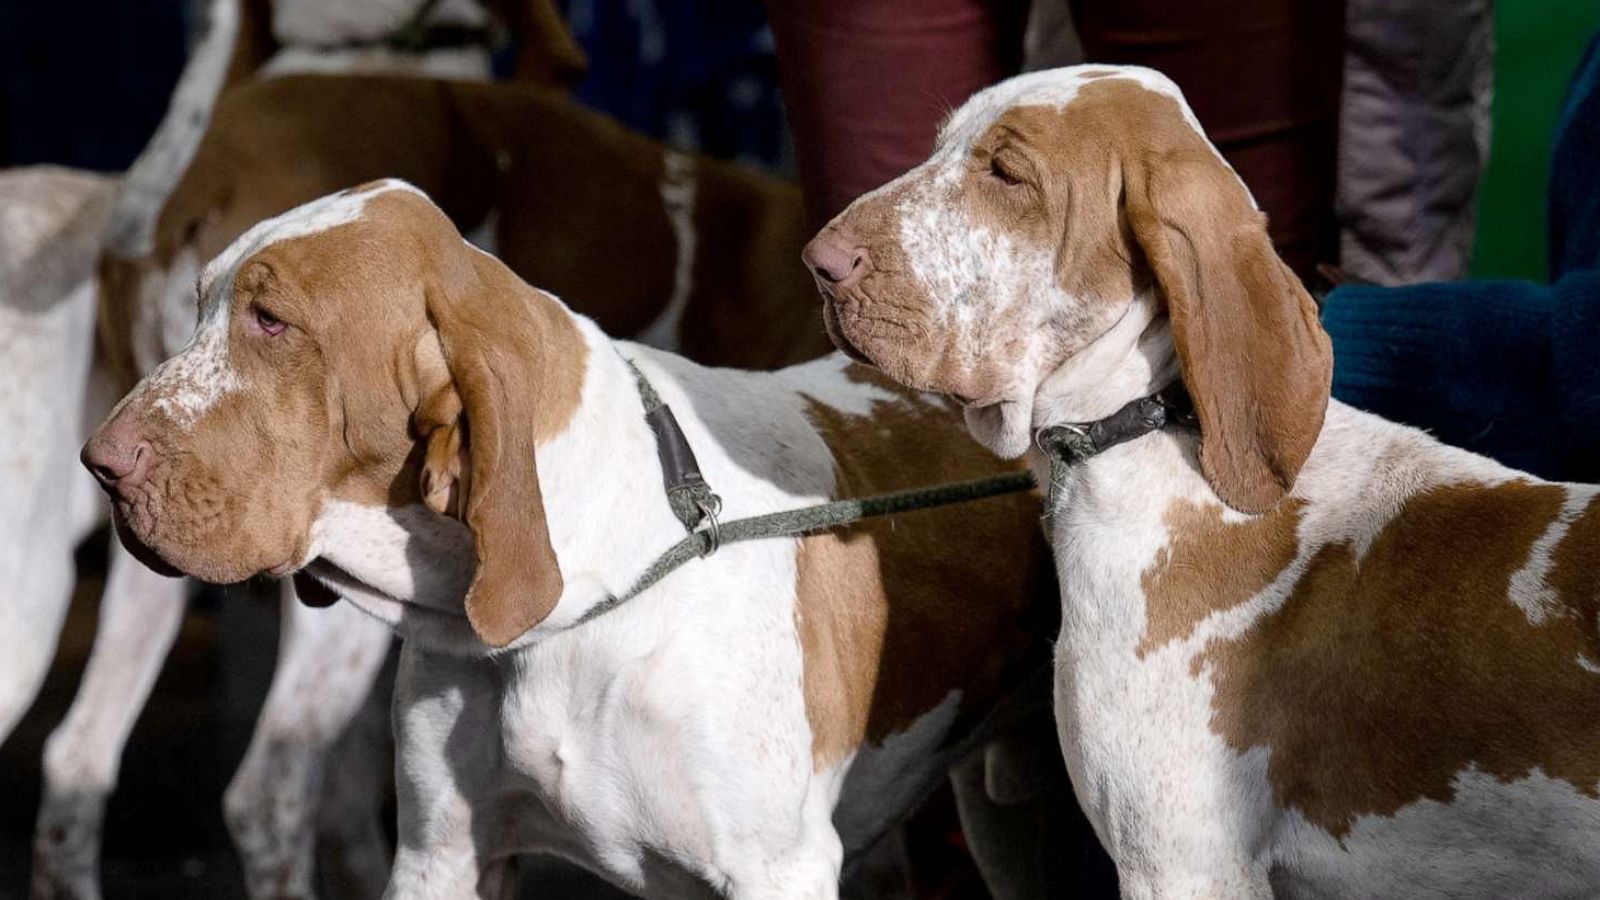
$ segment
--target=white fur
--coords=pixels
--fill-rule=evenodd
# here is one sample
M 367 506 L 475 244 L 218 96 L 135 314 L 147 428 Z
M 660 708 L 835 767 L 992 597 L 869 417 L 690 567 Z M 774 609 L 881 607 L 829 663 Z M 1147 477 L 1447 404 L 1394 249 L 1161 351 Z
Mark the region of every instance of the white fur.
M 277 51 L 262 67 L 260 73 L 264 78 L 293 74 L 347 75 L 352 74 L 403 74 L 425 78 L 472 81 L 488 81 L 493 73 L 490 50 L 480 46 L 436 48 L 420 54 L 377 46 L 337 48 L 287 46 Z M 327 3 L 328 7 L 338 7 L 339 3 Z
M 372 691 L 393 639 L 387 628 L 341 603 L 324 609 L 309 609 L 298 600 L 288 579 L 279 587 L 283 628 L 273 680 L 247 751 L 224 796 L 225 818 L 243 864 L 247 889 L 252 898 L 284 893 L 294 896 L 312 896 L 314 885 L 316 823 L 323 796 L 338 795 L 340 782 L 362 783 L 362 771 L 328 771 L 324 762 L 334 743 L 343 735 Z M 346 839 L 335 851 L 344 856 L 387 861 L 388 851 L 381 836 L 350 829 L 332 836 Z M 378 768 L 383 746 L 354 736 L 357 766 Z M 383 799 L 376 796 L 353 812 L 357 816 L 375 814 Z M 381 890 L 383 875 L 368 872 L 367 894 Z
M 420 5 L 414 0 L 361 0 L 357 2 L 329 3 L 324 0 L 273 0 L 273 35 L 281 42 L 289 45 L 326 46 L 347 42 L 372 42 L 379 41 L 405 24 L 414 16 Z M 427 21 L 432 24 L 477 27 L 488 26 L 488 14 L 482 5 L 472 0 L 442 0 L 430 11 Z
M 1509 588 L 1512 601 L 1522 608 L 1528 617 L 1530 624 L 1540 625 L 1559 609 L 1555 590 L 1545 581 L 1553 562 L 1552 554 L 1572 525 L 1591 505 L 1597 493 L 1597 489 L 1568 486 L 1563 489 L 1566 495 L 1561 512 L 1533 546 L 1527 563 L 1512 576 Z
M 676 242 L 676 253 L 673 289 L 661 314 L 637 336 L 641 342 L 668 350 L 676 350 L 680 347 L 682 320 L 693 289 L 693 266 L 697 248 L 697 238 L 694 221 L 697 182 L 693 156 L 666 149 L 663 153 L 663 174 L 659 188 L 663 206 Z
M 1353 897 L 1591 897 L 1600 883 L 1600 801 L 1540 772 L 1506 782 L 1469 768 L 1456 773 L 1451 801 L 1416 800 L 1390 816 L 1361 816 L 1341 841 L 1277 802 L 1266 776 L 1272 747 L 1236 750 L 1213 730 L 1214 671 L 1195 662 L 1210 643 L 1239 637 L 1284 603 L 1317 550 L 1347 541 L 1359 559 L 1417 491 L 1448 484 L 1492 485 L 1529 477 L 1335 402 L 1293 492 L 1302 507 L 1298 556 L 1259 595 L 1202 619 L 1188 636 L 1140 653 L 1148 625 L 1142 577 L 1169 542 L 1166 513 L 1176 500 L 1221 506 L 1198 469 L 1196 440 L 1187 432 L 1159 432 L 1111 449 L 1067 472 L 1056 486 L 1048 523 L 1065 601 L 1057 655 L 1057 718 L 1063 749 L 1079 798 L 1119 867 L 1124 898 Z M 904 192 L 900 227 L 912 273 L 978 359 L 992 352 L 983 335 L 1019 317 L 1031 324 L 1043 305 L 1054 320 L 1072 320 L 1074 298 L 1011 280 L 1036 277 L 1042 263 L 941 205 L 940 185 L 956 177 L 973 137 L 1009 107 L 1069 103 L 1083 82 L 1081 68 L 1025 75 L 979 94 L 953 116 L 931 161 L 883 190 Z M 1170 330 L 1153 297 L 1130 297 L 1111 322 L 1082 331 L 1090 341 L 1049 372 L 1030 368 L 1037 360 L 1020 352 L 1018 383 L 1026 388 L 998 423 L 982 410 L 968 411 L 974 433 L 1002 453 L 1019 452 L 1032 428 L 1103 417 L 1129 401 L 1171 383 L 1178 371 Z M 1594 489 L 1569 487 L 1563 512 L 1534 547 L 1509 596 L 1536 622 L 1549 613 L 1548 556 L 1569 525 L 1592 501 Z M 1143 70 L 1122 70 L 1122 76 L 1183 101 L 1167 80 Z M 985 318 L 964 332 L 963 304 L 979 308 Z
M 101 601 L 93 648 L 69 713 L 47 740 L 43 762 L 44 788 L 35 831 L 34 896 L 97 897 L 101 824 L 106 804 L 116 784 L 123 747 L 159 673 L 160 665 L 178 634 L 186 604 L 187 581 L 153 574 L 113 539 L 107 580 Z
M 32 167 L 0 172 L 0 392 L 0 510 L 0 583 L 6 586 L 0 597 L 0 740 L 4 739 L 31 704 L 52 658 L 73 585 L 72 548 L 105 513 L 91 479 L 76 463 L 76 447 L 84 436 L 84 410 L 95 398 L 89 389 L 97 294 L 92 271 L 115 184 L 104 177 L 49 167 Z

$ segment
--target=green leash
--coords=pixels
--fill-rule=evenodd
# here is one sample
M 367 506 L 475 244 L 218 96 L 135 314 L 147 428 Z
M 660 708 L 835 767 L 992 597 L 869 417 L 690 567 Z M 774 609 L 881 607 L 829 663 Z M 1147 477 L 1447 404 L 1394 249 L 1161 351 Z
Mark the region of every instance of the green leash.
M 921 488 L 913 488 L 869 497 L 839 500 L 802 508 L 759 515 L 722 523 L 716 519 L 722 503 L 700 476 L 691 451 L 670 410 L 632 361 L 625 360 L 634 374 L 649 423 L 656 436 L 669 504 L 689 533 L 654 561 L 627 591 L 599 602 L 573 624 L 583 624 L 632 600 L 689 561 L 715 553 L 723 545 L 763 539 L 802 536 L 892 514 L 965 503 L 1035 489 L 1033 475 L 1023 472 Z

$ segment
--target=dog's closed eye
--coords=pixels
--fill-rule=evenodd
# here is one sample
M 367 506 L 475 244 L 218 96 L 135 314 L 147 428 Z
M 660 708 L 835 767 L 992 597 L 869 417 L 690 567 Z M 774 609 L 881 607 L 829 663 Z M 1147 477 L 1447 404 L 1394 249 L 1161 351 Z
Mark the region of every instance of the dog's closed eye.
M 257 328 L 269 337 L 275 337 L 283 333 L 288 325 L 269 311 L 259 305 L 255 305 L 252 309 L 252 318 Z
M 1017 186 L 1024 183 L 1023 179 L 1006 167 L 999 157 L 995 156 L 990 159 L 989 175 L 1007 186 Z

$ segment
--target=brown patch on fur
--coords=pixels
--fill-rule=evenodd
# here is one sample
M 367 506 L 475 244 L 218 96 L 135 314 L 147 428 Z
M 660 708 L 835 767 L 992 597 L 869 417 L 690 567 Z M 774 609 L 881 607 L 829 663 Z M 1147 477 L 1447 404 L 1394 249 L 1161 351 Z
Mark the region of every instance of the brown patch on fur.
M 1031 493 L 900 515 L 802 539 L 798 556 L 796 620 L 804 656 L 804 690 L 816 769 L 828 768 L 864 742 L 878 743 L 908 727 L 959 689 L 966 725 L 1047 660 L 1059 609 L 1049 555 L 1038 530 L 1039 498 Z M 838 497 L 852 497 L 998 474 L 1009 470 L 966 435 L 958 414 L 948 406 L 909 394 L 872 371 L 857 366 L 851 376 L 895 391 L 905 401 L 877 404 L 871 416 L 855 417 L 813 401 L 809 413 L 835 455 Z M 955 535 L 972 553 L 952 553 L 949 546 Z
M 1578 656 L 1600 659 L 1592 617 L 1594 593 L 1563 599 L 1566 609 L 1536 627 L 1508 596 L 1509 582 L 1561 509 L 1564 491 L 1560 486 L 1515 482 L 1496 486 L 1456 485 L 1433 488 L 1411 496 L 1359 560 L 1348 541 L 1320 548 L 1281 607 L 1263 616 L 1237 640 L 1214 640 L 1196 660 L 1197 671 L 1208 669 L 1216 690 L 1212 726 L 1234 749 L 1269 748 L 1268 776 L 1279 804 L 1298 809 L 1319 828 L 1342 837 L 1362 815 L 1388 816 L 1421 799 L 1450 802 L 1454 776 L 1471 768 L 1511 782 L 1537 770 L 1594 797 L 1600 775 L 1600 677 L 1579 668 Z M 1571 558 L 1595 556 L 1592 523 L 1575 530 Z
M 1141 575 L 1141 586 L 1146 599 L 1146 631 L 1136 651 L 1140 657 L 1172 641 L 1184 639 L 1212 613 L 1229 609 L 1254 597 L 1276 580 L 1294 559 L 1298 550 L 1297 532 L 1303 504 L 1295 501 L 1243 522 L 1223 522 L 1221 507 L 1177 500 L 1163 517 L 1171 536 L 1168 545 L 1160 551 L 1154 564 Z

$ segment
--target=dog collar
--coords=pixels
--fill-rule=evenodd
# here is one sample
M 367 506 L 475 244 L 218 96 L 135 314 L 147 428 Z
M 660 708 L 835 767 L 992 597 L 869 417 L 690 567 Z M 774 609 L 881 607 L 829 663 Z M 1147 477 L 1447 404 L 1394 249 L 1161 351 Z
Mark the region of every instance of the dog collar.
M 1057 494 L 1065 484 L 1069 470 L 1111 448 L 1172 425 L 1195 428 L 1198 424 L 1192 400 L 1179 379 L 1160 391 L 1131 401 L 1107 417 L 1087 423 L 1065 423 L 1038 429 L 1033 442 L 1050 463 L 1050 479 L 1046 517 L 1053 515 Z
M 1035 446 L 1053 461 L 1059 460 L 1069 465 L 1075 465 L 1118 445 L 1161 429 L 1168 425 L 1197 426 L 1192 400 L 1180 380 L 1158 392 L 1131 401 L 1107 417 L 1087 423 L 1064 423 L 1039 429 L 1035 435 Z

